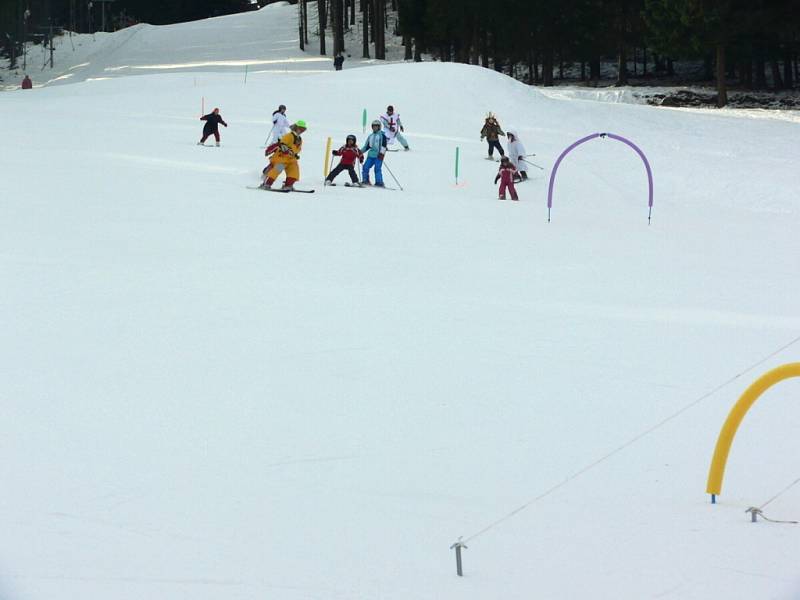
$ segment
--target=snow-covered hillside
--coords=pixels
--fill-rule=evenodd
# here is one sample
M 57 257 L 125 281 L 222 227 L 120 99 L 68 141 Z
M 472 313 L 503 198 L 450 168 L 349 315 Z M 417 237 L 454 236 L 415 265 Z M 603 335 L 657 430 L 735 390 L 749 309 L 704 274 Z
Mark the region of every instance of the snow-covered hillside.
M 164 38 L 152 27 L 130 37 L 113 55 L 98 57 L 71 84 L 0 94 L 6 120 L 0 188 L 0 482 L 0 599 L 5 600 L 343 599 L 460 600 L 555 598 L 796 598 L 800 592 L 796 555 L 800 526 L 749 521 L 744 509 L 761 505 L 798 478 L 800 381 L 790 380 L 769 391 L 750 411 L 734 443 L 720 503 L 709 504 L 704 481 L 719 428 L 739 394 L 762 372 L 800 357 L 797 123 L 778 120 L 551 98 L 489 70 L 453 64 L 396 64 L 333 72 L 298 60 L 292 29 L 269 17 L 271 7 L 257 13 L 174 26 Z M 390 154 L 386 162 L 405 190 L 321 188 L 325 141 L 361 133 L 361 111 L 377 116 L 391 102 L 401 112 L 413 151 Z M 281 195 L 246 189 L 258 183 L 270 113 L 281 102 L 307 123 L 300 185 L 317 193 Z M 544 170 L 519 187 L 521 202 L 500 202 L 478 130 L 488 109 L 519 134 Z M 215 64 L 241 55 L 224 47 L 250 18 L 287 49 L 253 53 L 282 63 L 249 72 L 216 70 Z M 579 137 L 604 130 L 632 139 L 654 167 L 655 197 L 652 225 L 647 226 L 647 179 L 638 155 L 609 138 L 586 143 L 563 160 L 556 183 L 552 222 L 547 223 L 547 175 L 560 152 Z M 200 106 L 219 106 L 226 121 L 221 148 L 198 148 Z M 764 512 L 773 519 L 800 518 L 800 484 L 772 501 Z M 131 77 L 138 65 L 216 63 Z M 451 545 L 463 535 L 465 577 L 457 578 Z M 460 185 L 455 186 L 453 160 L 457 145 L 462 157 Z M 201 26 L 205 32 L 190 48 L 184 42 Z
M 318 55 L 318 37 L 306 53 L 300 50 L 297 32 L 297 7 L 281 1 L 254 12 L 236 14 L 193 22 L 162 26 L 139 24 L 114 33 L 76 34 L 60 36 L 55 40 L 54 69 L 49 68 L 49 50 L 40 45 L 29 44 L 28 71 L 36 86 L 60 84 L 156 73 L 192 72 L 203 84 L 207 73 L 239 73 L 243 79 L 246 68 L 249 76 L 255 73 L 318 73 L 333 70 L 332 57 Z M 360 46 L 349 37 L 347 68 L 373 65 L 377 61 L 360 58 Z M 21 65 L 16 71 L 3 72 L 5 83 L 0 85 L 0 89 L 17 89 L 24 75 Z M 400 51 L 390 37 L 391 56 L 400 58 Z M 316 11 L 312 2 L 310 24 L 316 26 Z

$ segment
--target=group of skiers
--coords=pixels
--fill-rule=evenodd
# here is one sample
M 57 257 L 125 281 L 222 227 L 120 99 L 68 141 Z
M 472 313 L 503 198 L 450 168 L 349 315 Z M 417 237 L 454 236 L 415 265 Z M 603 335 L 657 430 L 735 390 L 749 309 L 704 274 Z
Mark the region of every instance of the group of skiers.
M 506 190 L 510 193 L 511 199 L 517 202 L 519 198 L 514 184 L 528 179 L 527 168 L 526 151 L 515 130 L 504 132 L 495 116 L 490 112 L 485 119 L 481 134 L 481 141 L 486 139 L 488 143 L 488 160 L 494 160 L 494 150 L 497 149 L 501 157 L 498 172 L 495 178 L 495 184 L 500 180 L 499 199 L 506 200 Z M 500 136 L 507 136 L 509 141 L 508 146 L 509 153 L 506 155 L 499 141 Z
M 407 152 L 411 149 L 403 134 L 404 128 L 399 113 L 389 104 L 385 113 L 371 123 L 371 130 L 362 147 L 358 146 L 356 135 L 347 135 L 344 145 L 331 153 L 340 159 L 338 165 L 326 176 L 325 185 L 336 185 L 333 180 L 344 171 L 348 171 L 351 186 L 372 185 L 370 176 L 374 171 L 374 186 L 385 187 L 383 176 L 383 163 L 390 146 L 397 140 Z M 272 114 L 272 127 L 266 141 L 265 155 L 270 161 L 263 170 L 261 188 L 270 190 L 280 174 L 285 172 L 286 177 L 280 191 L 294 191 L 294 185 L 300 178 L 299 160 L 303 142 L 302 135 L 307 129 L 306 121 L 301 120 L 291 123 L 286 115 L 286 105 L 281 105 Z M 480 134 L 488 143 L 488 160 L 494 160 L 494 149 L 498 150 L 500 157 L 500 165 L 494 182 L 500 182 L 499 199 L 506 199 L 507 191 L 513 200 L 519 200 L 515 184 L 528 179 L 525 149 L 515 130 L 504 132 L 495 116 L 490 112 L 487 116 Z M 220 108 L 215 108 L 212 112 L 201 117 L 205 123 L 201 140 L 197 143 L 202 146 L 211 135 L 215 136 L 216 146 L 220 145 L 219 125 L 227 126 L 220 113 Z M 500 136 L 508 136 L 508 156 L 500 143 Z M 357 161 L 361 167 L 360 179 L 356 169 Z
M 396 138 L 406 151 L 410 150 L 409 144 L 403 135 L 404 129 L 399 116 L 390 104 L 385 114 L 371 123 L 372 132 L 368 135 L 363 146 L 359 148 L 355 134 L 348 135 L 343 146 L 331 153 L 340 158 L 339 164 L 326 176 L 325 185 L 335 185 L 334 180 L 342 172 L 346 170 L 349 174 L 351 186 L 372 185 L 370 175 L 374 171 L 374 186 L 385 187 L 382 168 L 386 153 Z M 281 105 L 273 114 L 273 127 L 270 133 L 265 155 L 270 158 L 270 164 L 264 170 L 264 178 L 261 187 L 269 190 L 281 171 L 286 171 L 286 179 L 281 190 L 286 191 L 292 190 L 294 184 L 299 178 L 299 168 L 298 161 L 302 143 L 301 135 L 306 129 L 305 121 L 298 121 L 291 125 L 286 115 L 286 105 Z M 360 180 L 356 169 L 356 161 L 361 165 L 361 175 Z
M 344 169 L 348 171 L 352 186 L 371 185 L 370 174 L 374 169 L 375 187 L 385 187 L 383 176 L 383 162 L 387 152 L 396 139 L 407 152 L 411 148 L 403 135 L 404 129 L 400 116 L 390 104 L 385 113 L 371 123 L 372 132 L 367 137 L 362 148 L 357 147 L 357 137 L 351 134 L 347 136 L 345 145 L 333 151 L 333 156 L 340 156 L 340 163 L 326 176 L 325 185 L 335 185 L 334 180 Z M 361 181 L 356 173 L 355 166 L 357 160 L 362 166 Z

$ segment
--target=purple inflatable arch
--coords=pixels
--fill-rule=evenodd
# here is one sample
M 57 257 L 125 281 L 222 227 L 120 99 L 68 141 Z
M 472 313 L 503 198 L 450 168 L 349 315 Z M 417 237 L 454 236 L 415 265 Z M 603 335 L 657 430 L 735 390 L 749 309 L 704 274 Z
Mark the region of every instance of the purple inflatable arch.
M 648 218 L 648 224 L 650 224 L 653 202 L 653 179 L 650 164 L 641 149 L 629 140 L 621 136 L 610 133 L 595 133 L 578 140 L 565 149 L 558 158 L 552 170 L 549 183 L 548 198 L 548 222 L 550 222 L 554 184 L 557 171 L 560 164 L 567 154 L 579 145 L 596 138 L 611 138 L 623 142 L 632 148 L 642 158 L 647 173 L 649 190 L 648 207 L 649 205 Z

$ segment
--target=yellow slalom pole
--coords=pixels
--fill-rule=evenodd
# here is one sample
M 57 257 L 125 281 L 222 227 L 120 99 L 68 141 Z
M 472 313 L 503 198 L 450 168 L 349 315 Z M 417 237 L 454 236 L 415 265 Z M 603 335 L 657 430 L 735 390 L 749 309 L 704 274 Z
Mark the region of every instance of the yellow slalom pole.
M 329 158 L 331 153 L 332 142 L 332 138 L 328 136 L 327 141 L 326 150 L 325 152 L 323 173 L 324 177 L 327 177 L 329 173 L 329 168 L 330 162 Z
M 711 494 L 713 504 L 721 491 L 725 468 L 731 446 L 735 435 L 742 420 L 750 408 L 765 391 L 777 383 L 787 378 L 800 377 L 800 363 L 789 363 L 771 370 L 763 375 L 747 388 L 732 408 L 725 422 L 719 435 L 710 467 L 707 482 L 707 493 Z

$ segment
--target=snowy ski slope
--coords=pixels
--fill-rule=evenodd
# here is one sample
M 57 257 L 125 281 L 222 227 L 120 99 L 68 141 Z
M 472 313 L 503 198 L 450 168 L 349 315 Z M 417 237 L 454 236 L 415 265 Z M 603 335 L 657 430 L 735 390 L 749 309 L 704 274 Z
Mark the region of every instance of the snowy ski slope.
M 771 367 L 800 360 L 800 282 L 798 123 L 754 113 L 677 111 L 549 97 L 489 70 L 442 63 L 380 65 L 337 72 L 294 49 L 293 8 L 276 4 L 256 13 L 110 35 L 111 56 L 97 55 L 63 85 L 0 94 L 5 123 L 0 190 L 0 596 L 1 600 L 351 599 L 418 600 L 686 598 L 798 598 L 797 550 L 800 526 L 749 521 L 744 509 L 762 504 L 800 477 L 800 382 L 791 379 L 770 390 L 748 413 L 733 446 L 720 503 L 712 507 L 703 491 L 718 428 L 743 389 Z M 325 139 L 361 133 L 361 110 L 380 113 L 391 102 L 402 115 L 413 151 L 386 159 L 406 191 L 321 188 Z M 268 194 L 246 189 L 258 182 L 270 113 L 282 101 L 291 118 L 307 120 L 300 186 L 317 188 L 313 195 Z M 517 131 L 544 171 L 519 187 L 521 202 L 499 202 L 478 132 L 488 109 Z M 647 225 L 646 174 L 636 154 L 619 142 L 597 139 L 572 152 L 559 167 L 552 222 L 547 223 L 546 178 L 561 150 L 580 137 L 605 130 L 640 145 L 654 167 L 655 197 L 652 225 Z M 201 100 L 226 118 L 221 148 L 198 148 Z M 800 519 L 800 485 L 793 486 L 764 508 L 773 519 Z M 244 73 L 215 64 L 243 58 L 232 38 L 254 43 L 250 59 L 281 60 Z M 465 577 L 457 578 L 451 545 L 463 535 Z M 142 74 L 134 65 L 203 64 Z M 463 156 L 459 186 L 452 177 L 456 145 Z M 257 46 L 251 26 L 265 32 L 269 47 Z

